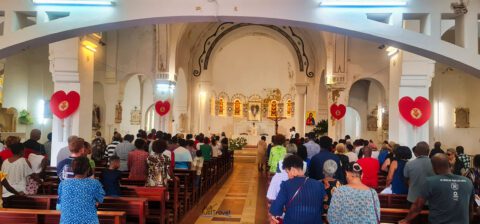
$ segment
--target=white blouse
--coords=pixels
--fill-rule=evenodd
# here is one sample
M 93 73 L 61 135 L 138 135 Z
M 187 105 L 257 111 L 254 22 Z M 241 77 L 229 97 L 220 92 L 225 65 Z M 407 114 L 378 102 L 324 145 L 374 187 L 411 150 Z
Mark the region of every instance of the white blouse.
M 9 183 L 16 191 L 20 192 L 24 192 L 26 188 L 26 177 L 33 172 L 29 165 L 28 165 L 26 161 L 23 157 L 16 160 L 15 162 L 11 163 L 8 159 L 3 162 L 1 169 L 1 171 L 7 174 L 6 178 Z M 3 188 L 2 197 L 9 197 L 14 194 Z

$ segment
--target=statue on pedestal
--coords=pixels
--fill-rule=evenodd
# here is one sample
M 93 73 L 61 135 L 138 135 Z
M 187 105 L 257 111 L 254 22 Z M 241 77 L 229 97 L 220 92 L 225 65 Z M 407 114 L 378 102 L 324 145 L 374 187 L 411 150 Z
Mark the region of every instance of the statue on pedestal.
M 118 103 L 115 108 L 115 123 L 117 123 L 117 124 L 122 122 L 122 107 L 121 102 L 118 102 Z
M 249 134 L 253 136 L 257 136 L 258 135 L 258 131 L 256 126 L 255 123 L 253 123 L 250 129 L 250 133 Z

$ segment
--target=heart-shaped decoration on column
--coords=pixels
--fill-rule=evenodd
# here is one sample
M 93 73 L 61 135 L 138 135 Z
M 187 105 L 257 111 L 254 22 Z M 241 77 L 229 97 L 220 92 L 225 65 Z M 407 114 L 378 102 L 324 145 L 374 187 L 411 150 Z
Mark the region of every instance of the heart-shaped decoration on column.
M 79 93 L 75 91 L 71 91 L 67 94 L 63 91 L 56 91 L 51 97 L 50 104 L 50 108 L 53 114 L 59 118 L 59 119 L 63 119 L 68 117 L 72 115 L 79 107 L 80 101 L 80 97 Z
M 400 113 L 405 120 L 414 126 L 419 127 L 423 125 L 430 119 L 431 113 L 431 105 L 429 100 L 423 97 L 418 97 L 414 100 L 409 97 L 404 97 L 400 99 L 398 104 Z
M 338 105 L 336 104 L 332 104 L 330 108 L 330 112 L 333 118 L 337 119 L 335 120 L 339 120 L 341 119 L 345 116 L 346 112 L 346 106 L 342 104 Z
M 161 116 L 165 116 L 170 110 L 170 103 L 167 101 L 157 101 L 155 105 L 156 112 Z

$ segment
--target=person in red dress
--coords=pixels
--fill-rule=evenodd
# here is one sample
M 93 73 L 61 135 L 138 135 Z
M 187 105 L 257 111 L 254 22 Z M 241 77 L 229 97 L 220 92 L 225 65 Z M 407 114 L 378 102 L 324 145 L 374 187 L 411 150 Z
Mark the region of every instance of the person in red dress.
M 361 178 L 362 183 L 372 188 L 374 188 L 378 187 L 378 177 L 379 163 L 377 159 L 371 157 L 372 153 L 372 149 L 370 147 L 366 146 L 363 150 L 363 158 L 360 159 L 356 162 L 362 167 L 363 173 L 362 180 Z
M 129 173 L 129 179 L 136 180 L 146 180 L 147 176 L 147 159 L 149 155 L 145 150 L 145 144 L 146 144 L 145 140 L 141 139 L 136 139 L 134 145 L 137 148 L 128 153 L 128 167 L 130 172 Z

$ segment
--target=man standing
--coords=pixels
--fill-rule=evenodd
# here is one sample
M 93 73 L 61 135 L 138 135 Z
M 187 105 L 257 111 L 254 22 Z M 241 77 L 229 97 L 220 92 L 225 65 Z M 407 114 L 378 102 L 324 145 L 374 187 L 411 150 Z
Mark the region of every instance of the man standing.
M 457 154 L 458 158 L 463 164 L 465 169 L 469 169 L 470 167 L 470 160 L 469 156 L 464 153 L 464 147 L 462 146 L 457 146 L 456 149 Z
M 429 150 L 429 145 L 425 142 L 419 142 L 414 149 L 414 153 L 416 157 L 416 159 L 410 161 L 405 165 L 404 172 L 404 177 L 408 179 L 409 186 L 407 199 L 410 203 L 414 203 L 419 195 L 421 190 L 425 184 L 427 177 L 435 175 L 433 171 L 432 165 L 429 156 L 428 158 Z
M 92 159 L 97 162 L 99 162 L 103 160 L 105 153 L 106 147 L 107 147 L 105 139 L 101 136 L 101 132 L 99 131 L 96 132 L 96 136 L 92 141 L 91 148 L 92 146 Z
M 132 144 L 133 140 L 133 135 L 128 134 L 123 138 L 123 142 L 119 143 L 115 146 L 114 154 L 118 156 L 120 159 L 120 166 L 117 170 L 124 171 L 128 171 L 128 153 L 134 150 L 136 146 Z
M 109 158 L 114 155 L 117 147 L 122 141 L 122 137 L 121 137 L 120 133 L 115 133 L 112 139 L 112 143 L 107 146 L 105 153 L 105 155 L 104 155 L 107 161 L 108 161 Z
M 71 164 L 74 159 L 78 157 L 84 156 L 84 140 L 80 138 L 76 137 L 77 138 L 72 138 L 71 143 L 69 138 L 69 145 L 68 147 L 70 151 L 70 156 L 67 158 L 63 160 L 58 162 L 57 167 L 57 175 L 61 181 L 67 179 L 74 178 L 74 174 L 72 169 Z
M 309 134 L 308 132 L 308 142 L 304 144 L 307 150 L 307 156 L 309 160 L 311 160 L 313 156 L 314 156 L 320 152 L 320 146 L 314 141 L 316 137 L 314 132 L 310 132 Z M 323 167 L 322 168 L 323 170 Z
M 447 157 L 443 154 L 439 153 L 432 157 L 431 162 L 436 175 L 428 177 L 419 196 L 411 207 L 409 213 L 406 218 L 400 221 L 399 223 L 410 223 L 421 211 L 427 200 L 429 204 L 429 223 L 455 223 L 468 224 L 472 214 L 474 194 L 473 185 L 471 181 L 465 177 L 452 174 L 450 169 L 450 165 Z
M 342 184 L 346 184 L 346 180 L 344 170 L 340 163 L 339 157 L 329 151 L 332 147 L 333 140 L 327 136 L 322 136 L 319 141 L 321 149 L 319 153 L 312 157 L 311 161 L 310 161 L 308 169 L 308 173 L 309 177 L 318 180 L 324 179 L 323 167 L 326 160 L 332 160 L 336 162 L 338 168 L 335 174 L 335 178 L 339 180 Z M 307 149 L 308 151 L 308 146 Z
M 429 157 L 432 158 L 435 154 L 440 153 L 444 154 L 445 153 L 441 148 L 441 142 L 435 142 L 434 145 L 434 149 L 432 149 L 432 151 L 430 153 Z
M 73 135 L 68 138 L 68 146 L 61 148 L 57 155 L 57 164 L 66 159 L 70 156 L 70 152 L 73 147 L 74 147 L 74 143 L 77 141 L 78 137 L 78 136 Z
M 26 149 L 28 149 L 33 150 L 30 152 L 33 152 L 37 154 L 45 155 L 46 154 L 45 149 L 43 144 L 38 143 L 38 139 L 39 141 L 41 137 L 41 131 L 37 129 L 33 129 L 30 133 L 30 139 L 26 141 L 23 143 L 25 148 Z M 27 154 L 27 151 L 28 150 L 25 150 L 26 152 L 25 154 Z M 25 156 L 28 158 L 28 155 Z

